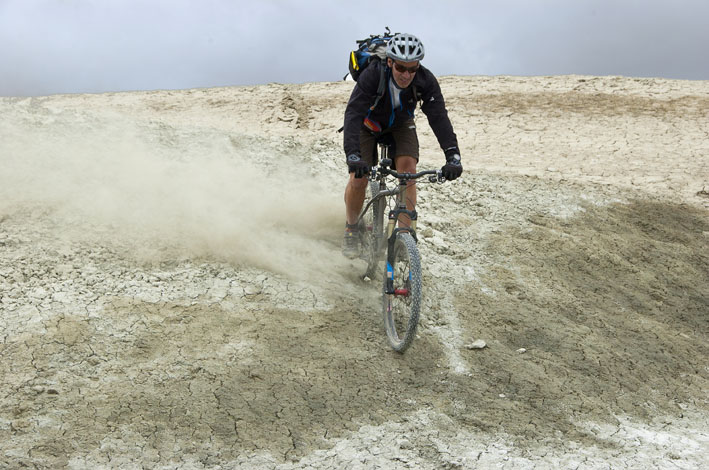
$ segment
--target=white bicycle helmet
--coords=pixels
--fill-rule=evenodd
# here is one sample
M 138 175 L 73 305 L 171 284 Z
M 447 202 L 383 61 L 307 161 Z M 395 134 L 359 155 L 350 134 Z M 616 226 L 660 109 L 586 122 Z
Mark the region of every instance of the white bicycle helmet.
M 388 41 L 386 52 L 387 57 L 404 62 L 410 62 L 423 60 L 424 54 L 424 47 L 417 37 L 411 34 L 397 34 Z

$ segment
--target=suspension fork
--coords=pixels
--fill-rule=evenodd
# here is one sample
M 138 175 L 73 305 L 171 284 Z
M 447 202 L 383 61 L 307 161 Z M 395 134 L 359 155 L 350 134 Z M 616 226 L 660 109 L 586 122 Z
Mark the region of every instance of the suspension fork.
M 396 208 L 390 211 L 388 216 L 387 235 L 386 280 L 386 294 L 391 295 L 408 295 L 408 289 L 394 289 L 394 275 L 393 271 L 394 261 L 394 250 L 396 238 L 399 232 L 407 232 L 411 234 L 415 241 L 417 241 L 416 232 L 417 213 L 416 210 L 408 210 L 406 204 L 406 192 L 409 181 L 401 179 L 399 183 L 400 190 L 396 199 Z M 395 227 L 401 213 L 410 217 L 410 227 Z
M 399 191 L 396 198 L 396 205 L 395 209 L 391 210 L 388 215 L 387 235 L 391 245 L 391 241 L 399 231 L 406 231 L 410 233 L 415 240 L 417 240 L 416 233 L 417 213 L 415 209 L 411 210 L 407 210 L 406 198 L 406 194 L 408 186 L 408 180 L 399 180 Z M 401 214 L 407 215 L 410 220 L 410 226 L 402 228 L 394 228 Z

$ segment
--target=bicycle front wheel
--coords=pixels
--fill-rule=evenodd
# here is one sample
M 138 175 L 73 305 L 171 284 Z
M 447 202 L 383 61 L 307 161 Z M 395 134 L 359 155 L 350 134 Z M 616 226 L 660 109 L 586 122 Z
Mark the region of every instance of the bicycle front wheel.
M 384 282 L 383 303 L 383 310 L 386 333 L 390 345 L 396 351 L 402 353 L 410 346 L 415 336 L 418 324 L 421 303 L 422 287 L 420 257 L 415 241 L 409 233 L 401 232 L 398 233 L 393 246 L 393 253 L 388 256 Z

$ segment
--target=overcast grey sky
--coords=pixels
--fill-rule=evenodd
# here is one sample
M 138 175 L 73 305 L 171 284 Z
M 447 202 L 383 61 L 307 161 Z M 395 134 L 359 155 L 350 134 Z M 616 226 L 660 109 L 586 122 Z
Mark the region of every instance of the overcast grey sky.
M 425 65 L 438 75 L 544 75 L 567 74 L 615 75 L 709 80 L 709 0 L 414 0 L 393 2 L 322 0 L 301 1 L 267 0 L 0 0 L 0 95 L 11 96 L 200 87 L 341 80 L 347 71 L 347 56 L 357 40 L 390 26 L 393 31 L 417 34 L 426 47 Z

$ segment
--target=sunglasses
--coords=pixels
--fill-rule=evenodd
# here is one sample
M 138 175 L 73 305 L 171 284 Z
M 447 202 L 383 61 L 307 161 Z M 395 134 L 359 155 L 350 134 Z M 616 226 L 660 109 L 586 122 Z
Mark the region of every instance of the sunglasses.
M 394 62 L 394 67 L 399 73 L 403 73 L 408 72 L 411 74 L 413 74 L 417 72 L 419 68 L 419 67 L 418 63 L 416 66 L 411 67 L 407 67 L 398 63 Z

